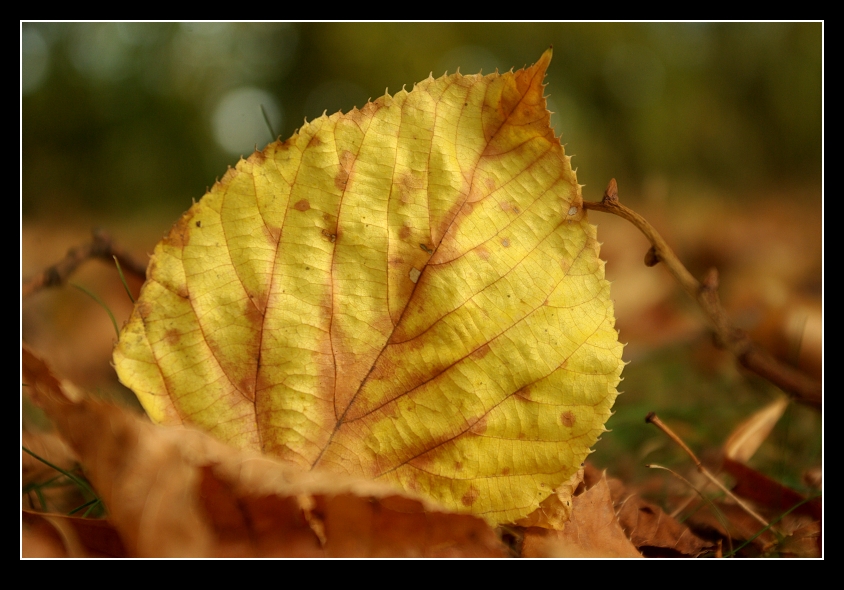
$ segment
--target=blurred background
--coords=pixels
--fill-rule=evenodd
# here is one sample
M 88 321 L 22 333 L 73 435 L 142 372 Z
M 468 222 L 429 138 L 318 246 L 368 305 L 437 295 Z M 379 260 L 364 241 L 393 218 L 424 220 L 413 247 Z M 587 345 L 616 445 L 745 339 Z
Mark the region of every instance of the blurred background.
M 550 44 L 555 51 L 546 82 L 553 125 L 574 165 L 586 199 L 599 200 L 609 178 L 617 177 L 622 200 L 641 211 L 665 236 L 697 277 L 714 265 L 722 272 L 722 298 L 736 321 L 784 358 L 819 376 L 822 368 L 822 23 L 505 24 L 433 23 L 423 24 L 23 23 L 21 29 L 22 153 L 22 279 L 61 259 L 69 247 L 85 241 L 92 226 L 102 226 L 143 260 L 181 213 L 238 159 L 276 138 L 288 138 L 306 119 L 362 105 L 369 99 L 445 72 L 488 73 L 531 65 Z M 615 417 L 594 459 L 632 479 L 645 461 L 683 461 L 642 419 L 651 409 L 674 421 L 694 445 L 716 446 L 742 418 L 777 394 L 771 386 L 739 372 L 732 360 L 714 348 L 699 314 L 662 269 L 642 266 L 647 244 L 631 225 L 593 212 L 599 231 L 628 362 Z M 115 334 L 106 313 L 81 292 L 66 286 L 28 298 L 23 305 L 23 337 L 69 378 L 110 395 L 123 396 L 108 361 Z M 799 463 L 820 462 L 820 424 L 818 415 L 796 408 L 788 426 L 767 455 L 780 468 L 799 452 Z M 132 309 L 113 268 L 91 261 L 73 279 L 104 298 L 121 323 Z M 799 471 L 789 470 L 786 478 L 799 486 Z
M 760 185 L 821 183 L 821 27 L 820 23 L 668 24 L 260 24 L 24 23 L 22 29 L 23 213 L 26 218 L 92 212 L 135 215 L 167 208 L 171 214 L 181 213 L 228 164 L 273 140 L 259 108 L 264 105 L 275 135 L 287 138 L 307 119 L 364 104 L 369 99 L 445 72 L 489 73 L 532 64 L 549 44 L 555 47 L 547 81 L 552 123 L 579 169 L 579 180 L 598 193 L 613 175 L 627 191 L 671 196 L 687 185 L 715 190 L 758 189 Z

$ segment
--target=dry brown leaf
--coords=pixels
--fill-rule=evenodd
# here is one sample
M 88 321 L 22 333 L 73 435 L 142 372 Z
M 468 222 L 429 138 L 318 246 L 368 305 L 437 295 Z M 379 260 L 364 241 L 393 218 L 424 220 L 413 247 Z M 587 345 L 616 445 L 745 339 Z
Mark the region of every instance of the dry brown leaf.
M 90 480 L 108 508 L 110 521 L 124 542 L 129 556 L 505 556 L 504 548 L 493 531 L 483 520 L 469 515 L 450 514 L 426 500 L 398 494 L 394 488 L 380 483 L 318 472 L 306 472 L 266 456 L 239 451 L 200 432 L 184 428 L 157 427 L 117 407 L 90 400 L 71 392 L 51 374 L 46 365 L 24 346 L 23 357 L 24 377 L 35 402 L 41 405 L 76 452 Z
M 695 510 L 687 520 L 690 526 L 700 534 L 713 538 L 721 537 L 725 540 L 723 547 L 725 554 L 745 541 L 758 534 L 763 527 L 759 522 L 738 505 L 727 501 L 720 501 L 716 503 L 719 514 L 715 513 L 709 504 L 702 506 L 699 510 Z M 775 534 L 769 529 L 756 536 L 751 545 L 745 548 L 738 556 L 743 557 L 755 557 L 769 552 L 775 545 L 777 540 Z M 728 543 L 732 538 L 732 548 Z
M 725 458 L 723 464 L 723 469 L 737 480 L 732 492 L 742 497 L 752 501 L 774 516 L 789 509 L 806 500 L 804 496 L 794 490 L 775 481 L 756 470 L 742 463 Z M 817 521 L 822 519 L 822 507 L 819 497 L 806 502 L 794 510 L 794 514 L 800 514 L 808 516 Z
M 76 455 L 62 439 L 54 433 L 48 432 L 33 432 L 23 431 L 22 436 L 22 446 L 28 449 L 40 457 L 65 470 L 72 470 L 78 461 Z M 24 484 L 33 481 L 38 481 L 55 476 L 57 471 L 22 450 L 22 478 Z
M 563 531 L 555 531 L 536 527 L 526 528 L 522 548 L 522 557 L 623 558 L 642 557 L 624 533 L 617 519 L 606 478 L 602 477 L 595 485 L 582 494 L 574 497 L 571 517 Z
M 793 557 L 814 558 L 821 557 L 821 522 L 813 522 L 805 525 L 794 531 L 778 545 L 777 550 L 782 557 Z
M 696 557 L 712 549 L 713 545 L 697 536 L 685 525 L 666 513 L 658 506 L 645 500 L 637 494 L 631 493 L 618 478 L 606 478 L 610 490 L 619 523 L 632 543 L 648 557 L 672 557 L 681 556 Z M 584 479 L 587 485 L 593 485 L 605 475 L 599 470 L 587 462 Z
M 22 507 L 43 511 L 68 512 L 85 502 L 88 498 L 83 497 L 79 489 L 74 483 L 63 477 L 54 469 L 23 450 L 21 450 L 21 478 L 24 489 L 32 483 L 40 487 L 38 495 L 33 490 L 23 494 Z M 22 431 L 22 446 L 45 460 L 62 469 L 72 471 L 79 463 L 74 451 L 58 436 L 51 432 L 36 432 Z M 46 484 L 49 480 L 54 480 L 48 485 L 42 486 L 39 484 Z M 47 506 L 42 505 L 43 500 Z
M 29 533 L 24 536 L 23 549 L 24 557 L 126 557 L 126 551 L 118 533 L 110 523 L 105 520 L 68 516 L 60 514 L 51 514 L 22 510 L 23 529 Z M 38 555 L 46 550 L 48 546 L 53 553 L 49 555 Z
M 712 545 L 696 536 L 689 528 L 664 512 L 660 507 L 647 501 L 636 495 L 629 495 L 622 499 L 616 501 L 617 517 L 623 529 L 637 548 L 648 556 L 672 557 L 676 556 L 697 557 L 712 549 Z
M 724 454 L 727 458 L 744 463 L 749 460 L 768 437 L 788 406 L 789 400 L 785 397 L 781 397 L 753 414 L 736 428 L 733 431 L 724 444 Z
M 68 553 L 60 532 L 45 519 L 39 518 L 28 522 L 24 512 L 22 527 L 21 550 L 21 558 L 55 558 L 68 557 Z

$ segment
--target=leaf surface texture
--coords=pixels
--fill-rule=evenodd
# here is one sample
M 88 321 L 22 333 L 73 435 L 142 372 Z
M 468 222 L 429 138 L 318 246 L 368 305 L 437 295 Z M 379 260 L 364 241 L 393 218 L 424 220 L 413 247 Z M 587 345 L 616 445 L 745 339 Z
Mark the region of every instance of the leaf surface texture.
M 178 221 L 151 258 L 147 283 L 115 350 L 114 361 L 121 381 L 135 391 L 155 422 L 195 424 L 237 447 L 270 453 L 308 469 L 327 469 L 384 481 L 434 498 L 447 507 L 484 516 L 491 522 L 513 522 L 531 512 L 552 490 L 575 473 L 609 418 L 623 363 L 594 226 L 587 222 L 575 173 L 549 123 L 542 83 L 551 55 L 549 49 L 533 67 L 503 74 L 431 77 L 392 96 L 386 95 L 349 113 L 324 116 L 306 124 L 286 142 L 276 142 L 242 160 Z

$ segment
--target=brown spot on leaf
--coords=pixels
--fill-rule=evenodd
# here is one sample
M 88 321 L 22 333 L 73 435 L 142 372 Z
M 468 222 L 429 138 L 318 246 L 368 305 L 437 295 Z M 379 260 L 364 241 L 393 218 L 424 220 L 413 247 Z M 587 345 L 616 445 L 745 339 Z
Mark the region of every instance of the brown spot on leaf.
M 508 238 L 505 238 L 501 240 L 501 244 L 504 248 L 508 248 L 510 246 L 510 242 Z
M 276 228 L 264 225 L 262 229 L 264 236 L 268 243 L 274 246 L 278 243 L 280 235 L 280 228 Z
M 471 427 L 470 431 L 474 434 L 482 434 L 486 431 L 488 426 L 487 421 L 487 417 L 483 416 Z
M 406 204 L 413 202 L 413 191 L 416 189 L 422 188 L 422 183 L 409 173 L 404 173 L 397 179 L 398 190 L 401 202 Z
M 254 401 L 255 397 L 255 387 L 256 381 L 255 377 L 251 376 L 246 376 L 241 379 L 238 384 L 238 389 L 241 393 L 245 395 L 249 401 Z
M 408 238 L 411 234 L 411 229 L 408 225 L 403 225 L 399 231 L 399 235 L 400 239 L 404 240 Z
M 201 220 L 196 221 L 196 224 L 195 224 L 197 228 L 200 228 L 201 226 Z
M 462 462 L 458 461 L 456 461 L 454 467 L 455 471 L 461 471 L 463 467 L 463 466 Z
M 510 471 L 511 471 L 509 467 L 504 467 L 501 472 L 501 475 L 505 476 L 509 475 Z
M 488 343 L 483 345 L 476 350 L 470 355 L 473 360 L 479 360 L 485 357 L 490 351 L 490 347 Z
M 174 328 L 170 328 L 165 334 L 165 339 L 166 343 L 172 346 L 177 344 L 179 342 L 181 335 L 179 331 Z
M 302 212 L 307 211 L 311 208 L 310 205 L 309 201 L 306 199 L 300 199 L 294 206 L 295 209 Z
M 177 293 L 180 297 L 184 299 L 188 299 L 189 297 L 189 293 L 187 289 L 186 285 L 180 285 L 178 289 Z
M 322 230 L 322 235 L 331 243 L 335 243 L 336 241 L 337 235 L 333 233 L 331 233 L 326 230 Z
M 472 506 L 480 495 L 479 491 L 474 486 L 470 486 L 469 490 L 461 497 L 461 502 L 464 506 L 468 507 Z
M 264 163 L 266 159 L 266 155 L 261 151 L 256 151 L 246 160 L 255 165 L 260 165 Z
M 342 164 L 340 169 L 334 178 L 334 184 L 337 189 L 341 191 L 345 191 L 350 173 L 349 170 L 343 169 Z
M 403 264 L 404 263 L 404 259 L 400 256 L 396 256 L 389 259 L 389 265 L 393 267 L 397 267 Z
M 571 427 L 576 423 L 576 418 L 574 414 L 570 411 L 566 411 L 561 414 L 560 418 L 562 425 L 566 427 Z
M 190 232 L 189 225 L 195 213 L 193 207 L 181 217 L 171 229 L 169 233 L 163 241 L 166 244 L 179 249 L 186 247 L 190 240 Z
M 323 143 L 319 138 L 317 135 L 314 135 L 309 142 L 307 147 L 310 148 L 315 147 L 319 147 Z
M 480 187 L 473 185 L 468 198 L 467 201 L 472 203 L 477 202 L 483 199 L 485 195 L 481 191 Z
M 526 400 L 531 400 L 532 393 L 532 389 L 531 385 L 527 385 L 516 392 L 515 395 L 522 398 Z
M 479 246 L 475 248 L 475 251 L 479 257 L 483 260 L 488 260 L 490 256 L 490 254 L 488 250 L 483 246 Z
M 139 302 L 136 309 L 141 318 L 144 319 L 148 318 L 152 310 L 151 304 L 147 300 L 143 300 Z

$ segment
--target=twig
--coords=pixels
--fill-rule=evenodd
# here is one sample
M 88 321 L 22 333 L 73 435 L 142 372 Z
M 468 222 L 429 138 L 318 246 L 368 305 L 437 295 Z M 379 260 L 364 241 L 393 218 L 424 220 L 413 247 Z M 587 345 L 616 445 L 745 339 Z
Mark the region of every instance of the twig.
M 701 283 L 685 267 L 667 243 L 651 224 L 639 214 L 619 202 L 616 179 L 611 179 L 601 202 L 584 201 L 583 208 L 613 214 L 628 220 L 642 232 L 652 245 L 645 256 L 645 264 L 650 267 L 662 262 L 687 293 L 697 302 L 708 318 L 714 330 L 719 344 L 731 352 L 744 367 L 769 381 L 794 397 L 797 401 L 820 409 L 822 404 L 822 387 L 820 382 L 781 362 L 753 342 L 745 332 L 733 326 L 721 304 L 718 294 L 718 274 L 716 269 L 711 269 Z
M 111 263 L 114 259 L 118 260 L 121 267 L 127 272 L 144 279 L 146 272 L 146 266 L 135 260 L 129 253 L 119 246 L 115 245 L 110 235 L 101 230 L 94 230 L 92 242 L 70 249 L 64 259 L 49 267 L 37 275 L 24 282 L 22 286 L 22 299 L 26 298 L 36 292 L 45 288 L 64 284 L 77 267 L 88 259 L 97 258 L 105 260 Z
M 768 522 L 748 505 L 734 494 L 727 488 L 713 475 L 704 467 L 702 463 L 688 446 L 666 425 L 662 422 L 653 411 L 646 416 L 645 421 L 654 425 L 661 430 L 679 446 L 686 452 L 695 464 L 699 472 L 715 485 L 751 516 L 766 527 L 770 526 Z

